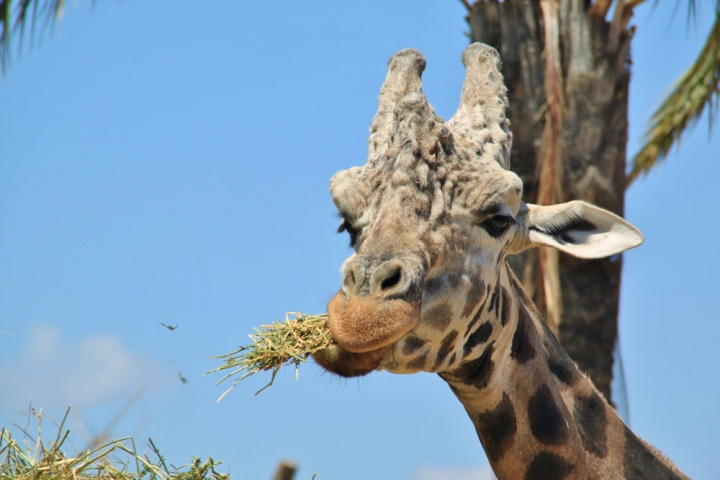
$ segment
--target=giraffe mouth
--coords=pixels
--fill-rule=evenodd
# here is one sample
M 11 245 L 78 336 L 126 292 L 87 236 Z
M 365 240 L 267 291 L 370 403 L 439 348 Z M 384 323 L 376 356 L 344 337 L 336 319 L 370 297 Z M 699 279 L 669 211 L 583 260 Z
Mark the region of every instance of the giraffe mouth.
M 344 377 L 354 377 L 366 375 L 378 368 L 385 355 L 392 347 L 392 345 L 388 345 L 375 350 L 361 353 L 355 353 L 347 350 L 337 343 L 325 349 L 314 353 L 313 358 L 319 365 L 328 371 Z
M 360 376 L 377 369 L 386 353 L 391 349 L 393 344 L 419 325 L 420 315 L 420 306 L 400 299 L 386 299 L 370 296 L 347 296 L 340 290 L 328 304 L 328 327 L 336 345 L 314 355 L 315 360 L 325 369 L 343 376 Z

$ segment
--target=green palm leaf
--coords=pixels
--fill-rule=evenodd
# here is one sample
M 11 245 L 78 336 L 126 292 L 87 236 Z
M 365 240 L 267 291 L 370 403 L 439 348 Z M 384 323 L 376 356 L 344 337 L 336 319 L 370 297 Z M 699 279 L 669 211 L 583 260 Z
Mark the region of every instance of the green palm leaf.
M 641 175 L 645 175 L 657 164 L 664 159 L 674 144 L 678 143 L 683 133 L 699 119 L 708 107 L 711 128 L 720 97 L 720 2 L 716 2 L 716 17 L 715 22 L 700 54 L 693 64 L 676 83 L 667 97 L 651 119 L 651 125 L 644 137 L 644 145 L 631 161 L 631 169 L 627 178 L 627 186 Z
M 3 73 L 5 73 L 9 64 L 11 54 L 13 39 L 18 36 L 18 51 L 21 48 L 26 26 L 29 24 L 31 28 L 31 39 L 34 38 L 37 22 L 42 21 L 41 28 L 44 30 L 53 25 L 62 15 L 66 0 L 0 0 L 0 61 Z

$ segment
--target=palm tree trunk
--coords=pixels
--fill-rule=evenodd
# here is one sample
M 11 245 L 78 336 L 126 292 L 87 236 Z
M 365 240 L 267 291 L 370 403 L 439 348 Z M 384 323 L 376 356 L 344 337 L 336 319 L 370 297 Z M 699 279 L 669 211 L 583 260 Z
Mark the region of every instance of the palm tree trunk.
M 525 183 L 524 200 L 529 203 L 543 203 L 549 180 L 558 184 L 554 201 L 585 200 L 623 215 L 628 127 L 629 49 L 632 32 L 627 29 L 631 8 L 625 9 L 621 0 L 612 20 L 605 19 L 610 2 L 598 0 L 587 9 L 585 0 L 480 0 L 471 5 L 467 18 L 471 31 L 471 40 L 483 42 L 499 48 L 503 61 L 503 73 L 509 92 L 510 105 L 509 112 L 514 136 L 511 166 Z M 556 264 L 562 295 L 558 295 L 558 325 L 553 325 L 563 345 L 582 370 L 587 373 L 606 397 L 610 399 L 614 348 L 617 336 L 617 322 L 622 261 L 621 257 L 587 261 L 561 254 Z M 542 252 L 535 251 L 510 259 L 512 267 L 533 294 L 536 303 L 549 319 L 553 317 L 549 294 L 552 259 Z M 546 59 L 552 58 L 554 48 L 557 55 L 561 92 L 558 100 L 550 94 Z M 542 161 L 550 161 L 543 151 L 557 150 L 558 171 L 550 178 L 541 179 Z M 549 137 L 546 128 L 553 118 L 561 118 L 556 138 Z M 559 109 L 562 115 L 554 117 L 547 112 Z M 538 265 L 538 259 L 545 259 L 541 269 Z

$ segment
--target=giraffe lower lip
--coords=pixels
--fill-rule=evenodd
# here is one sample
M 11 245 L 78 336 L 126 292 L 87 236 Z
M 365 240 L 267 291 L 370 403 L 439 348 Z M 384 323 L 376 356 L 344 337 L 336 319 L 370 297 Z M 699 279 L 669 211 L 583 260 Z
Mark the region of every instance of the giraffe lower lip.
M 386 353 L 391 349 L 392 345 L 387 345 L 374 350 L 358 353 L 349 351 L 337 344 L 315 353 L 313 357 L 317 363 L 327 370 L 344 377 L 351 377 L 362 376 L 367 374 L 378 368 Z

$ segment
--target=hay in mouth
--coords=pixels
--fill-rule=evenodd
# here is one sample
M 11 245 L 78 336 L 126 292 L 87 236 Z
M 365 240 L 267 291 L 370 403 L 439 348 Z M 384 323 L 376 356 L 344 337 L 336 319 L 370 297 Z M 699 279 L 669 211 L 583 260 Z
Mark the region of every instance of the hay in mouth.
M 286 313 L 285 322 L 279 321 L 256 328 L 255 333 L 249 335 L 253 343 L 226 354 L 210 357 L 225 360 L 223 365 L 205 373 L 205 375 L 221 371 L 230 370 L 216 385 L 239 374 L 233 381 L 230 387 L 218 398 L 218 402 L 243 380 L 258 372 L 272 370 L 271 382 L 254 394 L 257 395 L 273 384 L 276 375 L 282 366 L 294 364 L 297 378 L 299 365 L 306 362 L 309 356 L 334 344 L 327 325 L 328 314 L 310 315 L 294 312 Z

